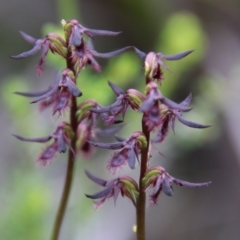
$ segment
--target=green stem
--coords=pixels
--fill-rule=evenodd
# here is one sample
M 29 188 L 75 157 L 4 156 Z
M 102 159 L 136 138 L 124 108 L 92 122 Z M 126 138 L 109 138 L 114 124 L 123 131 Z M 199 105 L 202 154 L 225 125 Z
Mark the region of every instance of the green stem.
M 61 227 L 65 213 L 69 197 L 72 184 L 74 169 L 74 165 L 75 161 L 74 156 L 71 150 L 69 150 L 68 155 L 68 161 L 67 170 L 64 187 L 60 203 L 56 217 L 54 225 L 52 237 L 51 239 L 53 240 L 57 240 L 59 236 Z M 77 125 L 75 114 L 77 109 L 76 99 L 77 98 L 73 97 L 72 101 L 71 114 L 71 118 L 70 116 L 71 121 L 71 125 L 74 132 L 76 133 L 76 129 Z M 72 148 L 75 152 L 75 147 L 76 139 L 74 136 L 71 143 Z
M 137 240 L 145 240 L 145 213 L 146 199 L 146 195 L 145 190 L 142 183 L 142 180 L 144 176 L 147 169 L 149 150 L 150 132 L 149 132 L 147 127 L 144 122 L 144 117 L 143 115 L 142 122 L 142 131 L 145 135 L 147 142 L 147 147 L 143 149 L 142 148 L 141 157 L 140 175 L 139 180 L 139 195 L 137 203 L 137 208 L 136 212 L 137 216 L 136 215 L 137 221 Z
M 74 169 L 75 157 L 73 153 L 76 149 L 76 143 L 77 121 L 76 115 L 77 109 L 77 102 L 76 97 L 72 96 L 71 102 L 70 117 L 70 124 L 72 129 L 74 133 L 74 135 L 71 140 L 71 144 L 73 152 L 69 149 L 68 154 L 68 161 L 67 170 L 64 187 L 60 203 L 56 217 L 53 229 L 52 236 L 51 240 L 58 240 L 61 228 L 67 205 L 69 197 L 73 179 Z M 71 60 L 72 53 L 70 49 L 69 50 L 67 56 L 66 64 L 68 69 L 72 70 L 76 78 L 76 73 L 74 67 L 74 66 Z

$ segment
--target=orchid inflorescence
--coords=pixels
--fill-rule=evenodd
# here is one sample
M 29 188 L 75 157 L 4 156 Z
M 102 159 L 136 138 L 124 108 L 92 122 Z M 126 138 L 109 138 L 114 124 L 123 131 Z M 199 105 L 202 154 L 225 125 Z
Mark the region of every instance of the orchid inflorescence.
M 86 175 L 94 182 L 105 188 L 96 194 L 86 196 L 94 200 L 95 206 L 100 207 L 106 199 L 113 198 L 115 203 L 119 193 L 128 198 L 136 207 L 140 191 L 145 191 L 149 188 L 153 188 L 153 193 L 149 195 L 151 203 L 156 204 L 160 193 L 164 192 L 168 197 L 173 195 L 172 182 L 179 186 L 198 187 L 208 186 L 210 182 L 197 184 L 191 183 L 177 179 L 168 174 L 164 168 L 160 166 L 150 167 L 151 144 L 158 144 L 165 140 L 170 128 L 174 129 L 174 124 L 176 119 L 186 126 L 199 129 L 207 128 L 211 125 L 204 125 L 186 120 L 182 114 L 191 110 L 190 104 L 192 95 L 187 96 L 182 102 L 177 103 L 169 99 L 162 94 L 158 86 L 162 84 L 163 76 L 162 67 L 171 70 L 162 60 L 179 60 L 190 54 L 192 50 L 172 55 L 152 52 L 146 54 L 135 47 L 125 47 L 109 53 L 99 53 L 93 48 L 91 39 L 96 36 L 117 36 L 120 32 L 90 29 L 83 26 L 76 20 L 71 20 L 67 22 L 63 21 L 64 33 L 64 38 L 54 33 L 50 33 L 41 39 L 36 39 L 20 31 L 21 36 L 34 47 L 30 50 L 11 57 L 17 59 L 29 57 L 41 50 L 41 55 L 36 74 L 41 74 L 46 56 L 49 51 L 60 56 L 66 60 L 67 68 L 63 70 L 61 75 L 51 84 L 47 90 L 35 92 L 14 92 L 19 95 L 32 98 L 31 103 L 40 103 L 40 111 L 51 106 L 53 114 L 62 114 L 67 108 L 71 109 L 74 99 L 84 94 L 77 87 L 77 78 L 80 72 L 88 65 L 92 66 L 94 70 L 101 71 L 100 66 L 95 58 L 111 58 L 131 49 L 135 51 L 138 56 L 145 61 L 144 66 L 146 82 L 145 94 L 135 89 L 123 90 L 112 82 L 107 82 L 116 96 L 115 102 L 107 106 L 103 106 L 93 99 L 85 100 L 78 105 L 71 119 L 78 124 L 74 128 L 71 122 L 61 122 L 53 133 L 47 136 L 38 138 L 27 138 L 16 135 L 17 140 L 42 143 L 53 141 L 50 145 L 45 148 L 38 158 L 38 162 L 44 165 L 48 165 L 57 153 L 65 153 L 68 147 L 74 157 L 80 153 L 85 157 L 89 157 L 94 147 L 116 150 L 108 161 L 107 169 L 114 174 L 127 164 L 133 170 L 143 159 L 139 157 L 145 152 L 147 168 L 141 180 L 142 190 L 139 190 L 139 184 L 132 178 L 128 176 L 121 176 L 108 181 L 99 178 L 86 171 Z M 104 135 L 114 135 L 123 127 L 118 125 L 102 130 L 98 128 L 99 119 L 103 121 L 106 126 L 123 122 L 125 114 L 130 108 L 142 114 L 143 131 L 137 131 L 133 133 L 126 139 L 116 136 L 117 141 L 112 143 L 104 143 L 97 141 Z M 153 135 L 149 139 L 150 133 Z

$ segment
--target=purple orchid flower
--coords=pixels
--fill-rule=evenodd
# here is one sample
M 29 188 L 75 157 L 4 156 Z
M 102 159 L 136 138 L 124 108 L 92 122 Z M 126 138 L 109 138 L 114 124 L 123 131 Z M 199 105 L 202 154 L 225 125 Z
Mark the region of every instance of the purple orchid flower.
M 136 200 L 138 196 L 138 187 L 136 181 L 131 178 L 127 176 L 125 176 L 119 177 L 110 181 L 107 181 L 96 177 L 87 171 L 85 171 L 89 179 L 90 179 L 97 184 L 105 188 L 103 190 L 92 195 L 86 194 L 85 194 L 87 198 L 89 198 L 95 200 L 94 203 L 96 209 L 97 209 L 102 206 L 102 205 L 107 199 L 111 198 L 115 199 L 114 200 L 115 205 L 120 192 L 123 197 L 125 196 L 131 200 L 134 205 L 136 205 Z M 101 199 L 99 200 L 95 201 L 97 200 L 95 199 Z
M 115 173 L 119 170 L 121 169 L 121 167 L 127 163 L 131 169 L 135 169 L 136 158 L 138 161 L 138 156 L 141 151 L 141 149 L 145 147 L 146 143 L 145 140 L 146 142 L 145 136 L 140 132 L 134 132 L 131 137 L 125 140 L 119 142 L 109 143 L 103 143 L 88 141 L 91 144 L 96 147 L 114 150 L 122 149 L 119 151 L 114 153 L 108 163 L 107 168 L 110 171 L 114 174 Z
M 49 50 L 54 53 L 58 54 L 64 58 L 66 58 L 66 51 L 67 53 L 66 46 L 66 42 L 58 35 L 54 33 L 51 33 L 47 34 L 45 38 L 41 39 L 36 39 L 32 37 L 21 31 L 20 32 L 21 36 L 28 42 L 33 45 L 34 45 L 32 49 L 28 51 L 22 53 L 18 55 L 12 56 L 11 57 L 11 58 L 18 59 L 29 57 L 41 50 L 42 51 L 40 60 L 38 65 L 37 66 L 37 72 L 39 76 L 42 72 L 45 59 Z
M 150 196 L 150 204 L 155 205 L 159 196 L 161 192 L 163 192 L 168 196 L 172 196 L 173 194 L 173 189 L 172 185 L 173 183 L 179 186 L 188 187 L 204 187 L 208 186 L 211 182 L 199 183 L 193 183 L 181 180 L 173 177 L 169 174 L 166 172 L 164 168 L 159 166 L 155 166 L 148 169 L 142 181 L 146 190 L 148 187 L 153 188 L 153 192 Z
M 61 153 L 65 153 L 67 149 L 67 147 L 75 154 L 71 146 L 70 141 L 72 132 L 69 124 L 65 122 L 61 122 L 53 133 L 47 136 L 38 138 L 27 138 L 17 135 L 13 134 L 13 136 L 22 141 L 29 142 L 44 143 L 49 141 L 53 138 L 53 143 L 46 147 L 40 155 L 37 160 L 41 165 L 45 166 L 49 164 L 58 152 Z
M 53 115 L 57 112 L 61 112 L 68 106 L 71 99 L 71 96 L 80 97 L 82 94 L 80 90 L 76 86 L 72 71 L 68 69 L 66 69 L 62 71 L 62 77 L 55 83 L 46 90 L 45 91 L 35 92 L 15 92 L 15 95 L 16 94 L 27 97 L 35 97 L 35 99 L 29 103 L 34 103 L 41 102 L 40 109 L 41 110 L 42 110 L 51 105 L 53 105 Z
M 130 89 L 125 92 L 120 88 L 116 85 L 109 81 L 108 82 L 108 83 L 111 88 L 116 95 L 117 96 L 116 101 L 112 104 L 108 106 L 104 107 L 102 107 L 98 105 L 94 108 L 90 110 L 95 113 L 102 114 L 103 119 L 107 125 L 119 123 L 124 121 L 124 117 L 128 107 L 130 106 L 133 110 L 138 110 L 139 106 L 142 102 L 144 100 L 144 96 L 139 91 L 132 89 Z M 121 114 L 122 116 L 122 120 L 117 120 L 117 117 Z
M 141 51 L 135 47 L 133 47 L 135 51 L 139 58 L 144 59 L 145 61 L 146 66 L 151 73 L 151 78 L 154 79 L 155 79 L 161 83 L 161 82 L 163 79 L 163 74 L 160 67 L 162 66 L 166 69 L 170 71 L 170 68 L 161 60 L 168 60 L 170 61 L 175 60 L 179 60 L 185 57 L 194 51 L 192 50 L 190 50 L 172 55 L 165 55 L 159 52 L 158 53 L 152 52 L 151 52 L 147 54 L 146 53 Z

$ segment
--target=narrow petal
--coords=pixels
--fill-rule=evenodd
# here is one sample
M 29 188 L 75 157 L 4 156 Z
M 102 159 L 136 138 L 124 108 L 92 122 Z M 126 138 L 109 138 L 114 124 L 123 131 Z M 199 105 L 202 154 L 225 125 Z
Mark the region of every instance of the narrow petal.
M 212 126 L 210 125 L 203 125 L 198 123 L 192 122 L 189 121 L 184 119 L 185 118 L 182 118 L 180 114 L 176 114 L 177 119 L 182 123 L 187 126 L 193 128 L 202 129 L 207 128 Z
M 108 186 L 103 190 L 92 195 L 85 194 L 86 197 L 88 198 L 95 199 L 104 198 L 108 197 L 108 196 L 111 192 L 113 188 L 113 185 L 110 185 Z
M 95 71 L 100 72 L 101 70 L 101 68 L 99 64 L 93 57 L 91 54 L 88 54 L 88 57 L 89 63 Z
M 179 179 L 173 178 L 173 181 L 176 185 L 186 187 L 205 187 L 210 185 L 211 183 L 211 181 L 203 183 L 193 183 L 185 181 Z
M 158 178 L 155 185 L 153 193 L 149 196 L 150 198 L 151 203 L 154 205 L 157 203 L 157 200 L 162 190 L 163 180 L 161 176 L 159 177 Z
M 99 185 L 104 186 L 106 186 L 107 182 L 107 181 L 104 180 L 97 177 L 96 177 L 89 172 L 90 171 L 85 170 L 85 172 L 89 179 L 91 179 L 91 180 Z
M 182 52 L 172 55 L 164 55 L 160 53 L 161 54 L 163 59 L 170 60 L 177 60 L 181 59 L 185 57 L 194 51 L 195 50 L 190 50 L 188 51 Z
M 10 56 L 11 58 L 16 59 L 20 59 L 28 57 L 33 55 L 41 49 L 41 42 L 36 42 L 35 46 L 30 50 L 22 53 L 18 55 L 12 56 Z
M 115 127 L 103 129 L 98 131 L 96 134 L 102 136 L 111 136 L 115 134 L 121 130 L 125 125 L 123 123 L 122 125 Z
M 185 112 L 189 111 L 193 108 L 191 108 L 187 106 L 183 106 L 180 104 L 176 103 L 173 101 L 165 97 L 163 97 L 161 101 L 162 103 L 166 105 L 170 108 L 175 110 L 179 110 Z
M 94 46 L 93 41 L 90 37 L 87 42 L 87 49 L 90 50 L 94 50 Z
M 45 137 L 37 138 L 26 138 L 18 135 L 12 134 L 13 136 L 22 141 L 29 142 L 45 143 L 45 142 L 49 141 L 52 137 L 50 135 Z
M 49 90 L 46 94 L 43 94 L 43 95 L 36 99 L 29 103 L 36 103 L 46 98 L 53 96 L 58 90 L 58 86 L 54 86 L 53 88 Z
M 36 44 L 34 43 L 38 40 L 35 38 L 34 38 L 27 34 L 22 31 L 19 31 L 21 35 L 25 40 L 31 44 Z
M 192 98 L 192 94 L 190 93 L 185 100 L 184 100 L 179 104 L 184 107 L 188 107 L 190 105 Z
M 123 142 L 127 140 L 126 139 L 118 136 L 116 134 L 115 137 L 119 142 Z
M 124 94 L 124 91 L 116 85 L 113 83 L 109 81 L 108 80 L 108 84 L 116 95 L 119 96 L 120 94 Z
M 114 108 L 119 107 L 121 104 L 121 102 L 118 98 L 114 103 L 108 106 L 96 109 L 97 108 L 93 108 L 89 110 L 92 112 L 97 113 L 101 113 L 110 112 L 114 110 Z
M 121 49 L 117 50 L 107 53 L 99 53 L 94 50 L 91 50 L 91 52 L 95 57 L 104 58 L 109 58 L 114 57 L 130 49 L 131 48 L 133 47 L 129 46 L 127 47 L 125 47 Z
M 120 192 L 120 188 L 118 187 L 114 187 L 114 193 L 113 191 L 114 196 L 113 194 L 114 202 L 115 207 L 116 206 L 116 202 Z
M 121 32 L 122 31 L 117 32 L 105 30 L 99 30 L 87 28 L 83 27 L 85 28 L 83 28 L 85 33 L 91 37 L 96 36 L 116 36 L 120 34 Z
M 49 92 L 52 88 L 53 87 L 49 87 L 47 90 L 36 92 L 14 92 L 14 94 L 15 94 L 27 97 L 39 97 Z
M 96 147 L 108 149 L 115 149 L 113 150 L 117 149 L 120 149 L 124 147 L 125 143 L 123 142 L 107 143 L 103 143 L 88 141 L 89 143 Z
M 76 155 L 71 145 L 70 140 L 69 140 L 65 138 L 65 143 L 71 151 L 73 153 L 74 157 L 75 159 L 76 157 Z
M 141 51 L 135 47 L 134 48 L 134 49 L 139 58 L 144 59 L 146 58 L 147 54 Z

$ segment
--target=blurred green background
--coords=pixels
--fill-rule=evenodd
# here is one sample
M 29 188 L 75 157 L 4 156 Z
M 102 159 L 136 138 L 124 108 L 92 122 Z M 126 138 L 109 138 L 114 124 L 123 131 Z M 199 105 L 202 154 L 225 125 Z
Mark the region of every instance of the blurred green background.
M 8 55 L 15 55 L 32 47 L 22 39 L 17 31 L 21 30 L 37 38 L 43 37 L 48 31 L 61 31 L 60 20 L 76 18 L 85 26 L 90 28 L 123 31 L 121 35 L 114 37 L 99 37 L 94 39 L 94 45 L 97 51 L 103 52 L 111 51 L 129 45 L 134 45 L 145 52 L 153 51 L 171 54 L 191 49 L 196 49 L 191 55 L 180 61 L 167 63 L 173 72 L 164 71 L 163 94 L 176 101 L 182 101 L 191 91 L 193 94 L 192 111 L 183 115 L 187 119 L 205 124 L 212 124 L 212 128 L 200 131 L 188 128 L 177 123 L 175 135 L 171 132 L 164 143 L 156 147 L 165 157 L 155 153 L 150 165 L 161 165 L 172 175 L 178 178 L 196 182 L 213 181 L 210 187 L 202 189 L 190 189 L 175 187 L 175 196 L 170 198 L 164 195 L 160 196 L 157 206 L 147 208 L 147 240 L 166 239 L 170 240 L 239 239 L 240 233 L 240 173 L 240 130 L 239 126 L 240 80 L 240 2 L 236 0 L 210 1 L 204 0 L 134 1 L 120 0 L 116 1 L 104 0 L 39 1 L 33 0 L 0 0 L 0 27 L 1 31 L 0 58 L 1 93 L 0 98 L 1 113 L 0 176 L 0 240 L 38 240 L 49 239 L 60 198 L 66 169 L 66 154 L 61 154 L 48 166 L 44 168 L 38 166 L 35 161 L 44 146 L 38 144 L 21 142 L 12 137 L 12 133 L 18 134 L 28 137 L 38 137 L 49 134 L 62 118 L 53 117 L 50 110 L 39 113 L 38 106 L 29 104 L 29 100 L 12 94 L 15 91 L 33 91 L 46 89 L 52 82 L 57 71 L 64 66 L 64 62 L 57 56 L 48 56 L 44 74 L 37 78 L 35 71 L 39 55 L 19 61 L 10 59 Z M 106 171 L 106 163 L 111 153 L 107 151 L 96 151 L 92 158 L 85 161 L 81 156 L 77 159 L 75 176 L 69 204 L 61 233 L 61 240 L 71 239 L 112 240 L 135 240 L 133 229 L 135 222 L 135 212 L 129 200 L 118 199 L 116 208 L 113 201 L 107 201 L 100 210 L 94 211 L 91 200 L 85 198 L 84 193 L 93 193 L 100 189 L 87 179 L 84 173 L 84 168 L 101 177 L 107 179 L 114 178 Z M 144 91 L 144 81 L 143 64 L 132 51 L 110 60 L 99 61 L 102 67 L 102 73 L 95 73 L 89 67 L 80 74 L 78 85 L 85 98 L 95 98 L 104 106 L 115 99 L 107 84 L 108 79 L 125 89 L 134 88 Z M 127 124 L 119 135 L 127 138 L 131 132 L 140 129 L 140 114 L 128 112 L 125 120 Z M 133 172 L 124 167 L 122 174 L 128 174 L 137 179 L 139 166 Z

